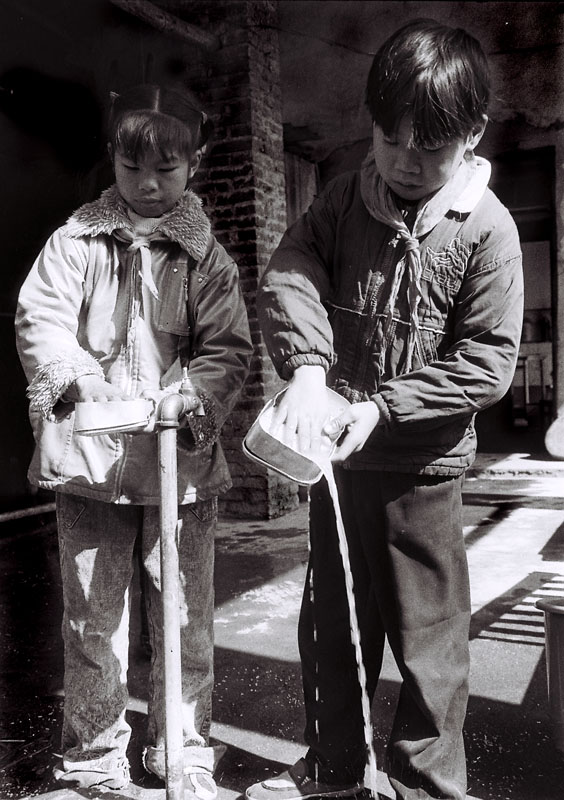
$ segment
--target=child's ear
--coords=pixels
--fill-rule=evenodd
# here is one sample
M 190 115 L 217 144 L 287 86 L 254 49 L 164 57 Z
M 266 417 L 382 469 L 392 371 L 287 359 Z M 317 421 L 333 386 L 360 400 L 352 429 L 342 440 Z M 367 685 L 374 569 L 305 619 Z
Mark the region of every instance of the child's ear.
M 188 177 L 190 179 L 194 176 L 198 169 L 199 168 L 203 153 L 202 149 L 196 150 L 191 159 L 190 162 Z
M 111 143 L 107 142 L 107 149 L 108 155 L 113 169 L 114 163 L 114 154 L 113 149 Z
M 476 126 L 468 138 L 467 149 L 472 151 L 476 148 L 480 141 L 483 135 L 488 121 L 488 116 L 484 115 L 481 122 Z

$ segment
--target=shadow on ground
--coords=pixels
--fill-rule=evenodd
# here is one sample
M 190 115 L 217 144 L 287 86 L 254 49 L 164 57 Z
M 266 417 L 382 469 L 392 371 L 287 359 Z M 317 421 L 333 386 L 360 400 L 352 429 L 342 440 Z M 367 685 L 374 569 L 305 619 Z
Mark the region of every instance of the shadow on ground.
M 0 541 L 1 688 L 4 699 L 0 715 L 0 798 L 30 798 L 54 790 L 50 773 L 56 757 L 62 716 L 62 664 L 60 580 L 56 539 L 52 526 L 47 525 L 34 536 L 18 534 Z M 302 739 L 303 719 L 299 664 L 220 647 L 216 649 L 216 682 L 214 700 L 214 723 L 233 732 L 237 744 L 230 743 L 217 775 L 220 787 L 233 793 L 241 793 L 249 784 L 285 768 Z M 468 756 L 470 794 L 483 800 L 561 800 L 564 783 L 564 757 L 552 744 L 546 710 L 545 661 L 540 658 L 521 704 L 504 703 L 474 696 L 470 698 L 465 736 Z M 226 534 L 218 544 L 217 571 L 218 604 L 284 573 L 307 557 L 307 543 L 301 529 L 279 526 L 274 536 L 267 535 L 264 524 L 255 524 L 244 540 Z M 480 638 L 505 612 L 553 576 L 540 572 L 480 610 L 472 619 L 472 638 Z M 376 756 L 380 767 L 383 763 L 386 738 L 391 725 L 399 688 L 397 681 L 382 680 L 379 685 L 373 708 Z M 130 695 L 146 701 L 148 662 L 140 642 L 139 585 L 137 580 L 133 597 L 131 666 L 129 676 Z M 144 742 L 145 714 L 131 710 L 128 717 L 133 729 L 129 752 L 134 783 L 147 798 L 157 786 L 153 778 L 142 771 L 141 754 Z M 272 760 L 270 743 L 276 741 L 276 754 L 288 752 L 287 760 Z

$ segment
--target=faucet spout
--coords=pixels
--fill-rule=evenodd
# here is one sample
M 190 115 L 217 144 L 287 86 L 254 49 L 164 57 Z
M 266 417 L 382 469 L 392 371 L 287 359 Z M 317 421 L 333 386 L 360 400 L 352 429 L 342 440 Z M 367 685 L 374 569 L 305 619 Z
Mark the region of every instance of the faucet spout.
M 179 421 L 182 414 L 186 413 L 189 409 L 186 408 L 186 398 L 179 393 L 173 393 L 164 397 L 159 404 L 157 411 L 157 424 L 161 427 L 170 427 L 175 428 L 179 427 Z

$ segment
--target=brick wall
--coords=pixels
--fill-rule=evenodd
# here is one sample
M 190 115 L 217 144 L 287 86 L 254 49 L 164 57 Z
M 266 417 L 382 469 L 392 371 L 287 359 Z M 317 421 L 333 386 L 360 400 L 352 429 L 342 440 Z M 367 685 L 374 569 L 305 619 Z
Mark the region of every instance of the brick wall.
M 298 505 L 297 485 L 264 470 L 244 456 L 241 449 L 241 440 L 266 401 L 280 385 L 262 342 L 256 317 L 255 300 L 258 281 L 286 226 L 284 162 L 276 7 L 274 2 L 204 0 L 191 3 L 184 15 L 188 21 L 216 34 L 222 46 L 213 52 L 196 52 L 187 73 L 191 86 L 206 104 L 215 126 L 211 148 L 198 174 L 194 188 L 203 198 L 218 239 L 235 259 L 239 267 L 241 284 L 247 305 L 255 350 L 250 374 L 237 407 L 225 425 L 222 440 L 233 478 L 234 487 L 222 501 L 223 510 L 238 516 L 269 518 L 280 515 Z

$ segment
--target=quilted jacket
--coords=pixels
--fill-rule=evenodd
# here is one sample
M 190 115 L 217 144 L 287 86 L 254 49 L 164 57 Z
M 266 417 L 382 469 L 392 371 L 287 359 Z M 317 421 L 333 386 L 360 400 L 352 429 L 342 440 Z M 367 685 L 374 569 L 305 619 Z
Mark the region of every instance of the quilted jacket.
M 484 158 L 465 166 L 469 174 L 462 190 L 439 215 L 435 226 L 419 239 L 421 272 L 414 301 L 405 267 L 405 246 L 394 230 L 371 214 L 374 161 L 368 158 L 361 171 L 346 173 L 332 180 L 303 216 L 285 233 L 262 279 L 257 298 L 259 320 L 269 353 L 280 376 L 287 380 L 301 364 L 316 364 L 325 367 L 328 385 L 354 403 L 373 399 L 381 410 L 381 420 L 362 450 L 350 458 L 345 467 L 442 475 L 460 475 L 472 462 L 476 453 L 475 414 L 500 399 L 508 389 L 514 373 L 522 326 L 523 284 L 521 252 L 516 226 L 510 215 L 487 186 L 490 170 Z M 415 346 L 411 368 L 406 368 L 407 341 L 416 309 Z M 436 212 L 437 197 L 429 199 L 427 208 L 417 208 L 417 215 Z M 392 309 L 387 308 L 393 286 L 399 286 Z M 381 324 L 389 316 L 391 325 Z

